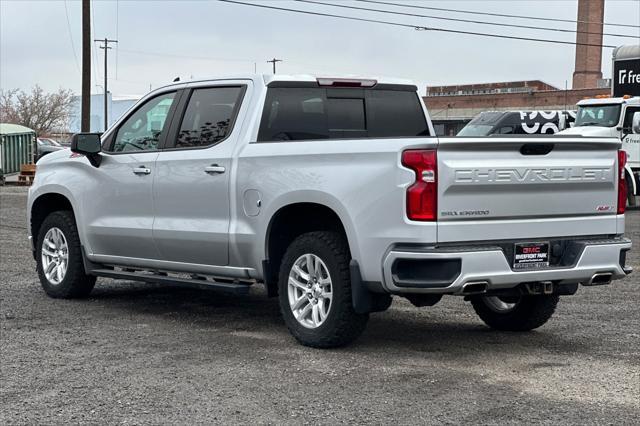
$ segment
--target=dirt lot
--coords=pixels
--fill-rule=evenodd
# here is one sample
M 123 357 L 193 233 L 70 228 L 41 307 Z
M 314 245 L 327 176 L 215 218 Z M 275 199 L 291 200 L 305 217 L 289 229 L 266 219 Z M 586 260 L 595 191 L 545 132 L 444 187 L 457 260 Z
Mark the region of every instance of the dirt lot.
M 52 300 L 41 291 L 26 240 L 25 218 L 26 190 L 19 188 L 1 188 L 0 193 L 0 351 L 0 424 L 99 423 L 147 424 L 170 423 L 433 423 L 579 423 L 636 424 L 640 415 L 640 272 L 610 286 L 581 289 L 576 296 L 563 298 L 553 319 L 538 331 L 522 334 L 489 331 L 461 298 L 449 298 L 432 308 L 416 308 L 398 298 L 388 312 L 373 315 L 364 336 L 348 349 L 315 351 L 298 345 L 286 331 L 275 299 L 267 299 L 260 287 L 248 296 L 230 296 L 212 292 L 100 279 L 90 299 L 76 301 Z M 628 234 L 640 247 L 640 211 L 628 213 Z M 640 270 L 638 250 L 629 259 L 636 270 Z

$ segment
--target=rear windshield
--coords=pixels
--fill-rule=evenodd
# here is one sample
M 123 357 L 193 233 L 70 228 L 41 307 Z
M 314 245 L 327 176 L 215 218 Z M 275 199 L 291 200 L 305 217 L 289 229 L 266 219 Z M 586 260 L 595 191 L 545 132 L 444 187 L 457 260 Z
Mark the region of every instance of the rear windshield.
M 330 88 L 321 88 L 317 87 L 301 88 L 276 87 L 268 89 L 258 137 L 258 142 L 336 139 L 402 137 L 430 136 L 428 125 L 422 107 L 420 99 L 415 91 L 376 89 Z

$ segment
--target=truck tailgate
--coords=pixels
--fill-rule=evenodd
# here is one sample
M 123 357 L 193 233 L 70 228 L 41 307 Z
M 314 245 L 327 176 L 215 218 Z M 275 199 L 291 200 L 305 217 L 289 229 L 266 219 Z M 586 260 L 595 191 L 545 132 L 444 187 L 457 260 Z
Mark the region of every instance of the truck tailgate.
M 564 137 L 518 138 L 446 138 L 440 139 L 438 149 L 438 242 L 502 240 L 507 239 L 532 239 L 559 236 L 618 234 L 617 225 L 617 153 L 621 142 L 612 138 L 568 138 Z

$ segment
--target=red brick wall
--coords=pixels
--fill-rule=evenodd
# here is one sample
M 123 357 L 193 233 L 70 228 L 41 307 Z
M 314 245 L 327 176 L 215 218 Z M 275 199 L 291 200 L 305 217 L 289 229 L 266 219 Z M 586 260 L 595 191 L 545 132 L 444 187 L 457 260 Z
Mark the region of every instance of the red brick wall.
M 502 82 L 457 85 L 439 86 L 427 86 L 427 92 L 431 94 L 436 93 L 443 93 L 454 91 L 488 90 L 495 89 L 528 87 L 534 90 L 540 91 L 541 90 L 556 90 L 556 88 L 539 80 L 530 80 L 526 81 Z
M 603 89 L 591 89 L 569 90 L 565 92 L 564 90 L 550 91 L 545 91 L 526 93 L 510 93 L 477 95 L 455 96 L 446 96 L 424 97 L 423 99 L 428 108 L 432 110 L 455 109 L 477 109 L 490 110 L 498 108 L 523 109 L 529 108 L 542 109 L 546 105 L 552 106 L 565 105 L 565 95 L 568 109 L 572 109 L 578 101 L 588 97 L 594 97 L 597 95 L 605 95 L 610 94 L 610 89 L 607 88 Z

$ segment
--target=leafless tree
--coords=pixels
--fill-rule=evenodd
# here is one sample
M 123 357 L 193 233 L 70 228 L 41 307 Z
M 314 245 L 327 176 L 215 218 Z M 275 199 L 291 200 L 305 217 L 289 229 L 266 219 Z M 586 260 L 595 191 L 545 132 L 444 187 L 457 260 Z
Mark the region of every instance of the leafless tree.
M 65 131 L 67 127 L 70 113 L 73 103 L 73 94 L 71 90 L 61 89 L 52 93 L 46 93 L 37 85 L 32 88 L 30 93 L 16 89 L 0 91 L 0 122 L 18 124 L 35 130 L 37 135 L 46 135 L 55 131 Z

